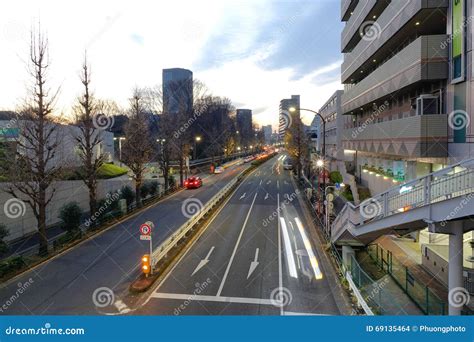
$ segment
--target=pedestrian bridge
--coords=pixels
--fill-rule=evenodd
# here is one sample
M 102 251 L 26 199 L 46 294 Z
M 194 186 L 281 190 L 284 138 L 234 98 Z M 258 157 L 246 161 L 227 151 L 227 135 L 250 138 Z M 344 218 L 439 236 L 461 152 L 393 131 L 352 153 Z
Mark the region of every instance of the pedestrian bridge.
M 365 201 L 356 206 L 351 203 L 346 204 L 334 221 L 331 227 L 331 239 L 333 243 L 340 245 L 366 245 L 381 236 L 387 234 L 405 234 L 428 227 L 431 232 L 450 234 L 450 226 L 449 222 L 463 219 L 462 228 L 464 232 L 472 230 L 474 226 L 474 221 L 466 219 L 474 216 L 474 159 L 469 159 L 428 175 L 392 188 Z

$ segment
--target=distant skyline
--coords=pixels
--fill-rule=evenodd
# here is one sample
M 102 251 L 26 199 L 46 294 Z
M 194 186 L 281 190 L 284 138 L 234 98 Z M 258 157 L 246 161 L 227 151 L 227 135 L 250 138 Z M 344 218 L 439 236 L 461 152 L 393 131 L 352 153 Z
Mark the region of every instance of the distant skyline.
M 28 54 L 30 28 L 41 20 L 41 27 L 49 39 L 51 62 L 49 86 L 62 88 L 56 109 L 67 114 L 81 89 L 78 77 L 85 49 L 91 65 L 93 88 L 98 97 L 112 99 L 125 106 L 134 86 L 154 86 L 162 83 L 162 69 L 178 67 L 192 70 L 195 78 L 204 82 L 214 94 L 230 98 L 236 107 L 253 109 L 254 121 L 260 125 L 272 124 L 274 131 L 278 126 L 278 102 L 295 94 L 301 95 L 301 106 L 318 109 L 334 91 L 341 88 L 339 43 L 342 26 L 339 19 L 339 1 L 328 0 L 316 1 L 251 0 L 153 1 L 83 1 L 79 2 L 41 1 L 19 1 L 11 3 L 0 12 L 0 45 L 2 49 L 0 68 L 0 110 L 14 110 L 25 94 L 28 76 L 25 62 Z M 304 122 L 309 124 L 314 116 L 302 112 Z

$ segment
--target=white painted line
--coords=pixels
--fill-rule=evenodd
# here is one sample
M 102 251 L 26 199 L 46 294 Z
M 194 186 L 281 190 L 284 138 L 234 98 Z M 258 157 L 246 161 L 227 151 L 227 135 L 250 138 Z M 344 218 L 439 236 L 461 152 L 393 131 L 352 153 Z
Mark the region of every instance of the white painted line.
M 284 298 L 282 292 L 283 288 L 282 273 L 282 265 L 281 250 L 282 250 L 281 246 L 281 242 L 280 221 L 280 196 L 278 192 L 277 197 L 277 203 L 278 223 L 278 227 L 277 225 L 278 233 L 278 257 L 279 277 L 279 281 L 280 297 L 278 298 Z M 280 315 L 283 315 L 283 306 L 281 306 L 280 309 Z
M 213 246 L 212 246 L 207 255 L 206 258 L 201 260 L 194 271 L 193 272 L 191 276 L 192 276 L 197 272 L 209 262 L 209 258 L 213 251 L 215 247 Z
M 269 198 L 269 194 L 267 192 L 266 195 L 264 199 L 265 200 L 267 200 Z
M 263 182 L 263 178 L 262 181 L 261 179 L 259 185 L 261 186 Z
M 279 180 L 277 180 L 277 189 L 281 188 L 280 187 L 279 184 Z
M 314 254 L 311 244 L 304 230 L 304 228 L 299 218 L 297 216 L 295 219 L 296 225 L 297 225 L 306 250 L 307 251 L 311 266 L 315 275 L 315 278 L 319 280 L 323 278 L 323 275 L 319 267 L 319 264 L 317 259 L 315 255 Z
M 287 264 L 289 271 L 290 276 L 294 278 L 298 278 L 297 273 L 292 247 L 287 228 L 286 223 L 283 217 L 280 217 L 281 226 L 283 234 L 283 239 L 285 247 L 285 251 L 287 259 Z
M 164 293 L 156 292 L 151 295 L 152 298 L 165 299 L 181 300 L 194 301 L 209 301 L 213 302 L 234 303 L 254 304 L 259 305 L 270 305 L 274 306 L 274 302 L 270 299 L 253 298 L 237 297 L 213 296 L 200 295 L 190 294 L 186 294 Z
M 243 195 L 240 195 L 242 196 L 238 199 L 241 200 L 244 198 L 245 198 L 246 194 L 247 193 L 243 193 Z
M 131 310 L 122 300 L 118 300 L 114 302 L 114 305 L 120 313 L 125 314 L 125 313 L 129 313 Z
M 236 243 L 232 254 L 225 272 L 219 288 L 216 296 L 220 296 L 231 266 L 237 250 L 244 231 L 248 221 L 258 193 L 258 191 L 257 191 L 252 202 L 250 207 L 243 225 L 240 233 Z

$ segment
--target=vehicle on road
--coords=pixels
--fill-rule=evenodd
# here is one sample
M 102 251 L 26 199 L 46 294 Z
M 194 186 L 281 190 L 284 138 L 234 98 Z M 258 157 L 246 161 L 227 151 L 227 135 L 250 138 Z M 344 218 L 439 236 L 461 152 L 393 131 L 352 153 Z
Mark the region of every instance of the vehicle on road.
M 224 172 L 224 168 L 220 166 L 219 166 L 215 168 L 214 173 L 216 174 L 220 174 Z
M 193 176 L 185 180 L 184 184 L 187 189 L 193 189 L 201 187 L 203 184 L 201 177 Z
M 290 158 L 286 158 L 283 163 L 283 168 L 286 170 L 292 170 L 293 168 L 293 162 Z

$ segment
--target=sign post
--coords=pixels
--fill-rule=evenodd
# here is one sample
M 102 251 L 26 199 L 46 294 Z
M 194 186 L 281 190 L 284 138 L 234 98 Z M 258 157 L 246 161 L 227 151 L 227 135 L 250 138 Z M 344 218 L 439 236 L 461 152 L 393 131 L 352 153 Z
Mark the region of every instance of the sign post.
M 153 256 L 152 237 L 152 232 L 154 228 L 154 226 L 153 222 L 149 221 L 147 221 L 140 226 L 140 240 L 145 240 L 149 241 L 149 248 L 150 268 L 150 274 L 153 274 L 153 259 L 152 254 Z

